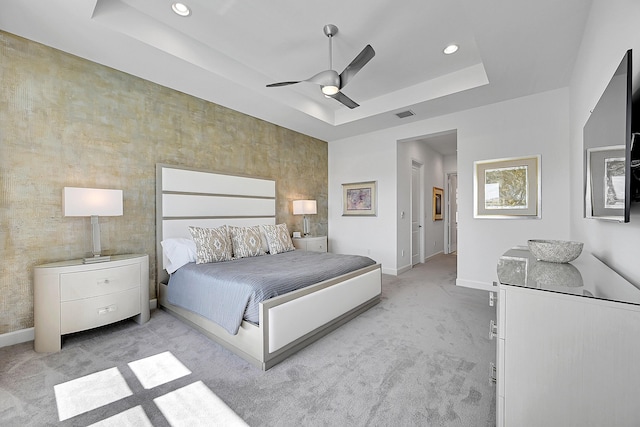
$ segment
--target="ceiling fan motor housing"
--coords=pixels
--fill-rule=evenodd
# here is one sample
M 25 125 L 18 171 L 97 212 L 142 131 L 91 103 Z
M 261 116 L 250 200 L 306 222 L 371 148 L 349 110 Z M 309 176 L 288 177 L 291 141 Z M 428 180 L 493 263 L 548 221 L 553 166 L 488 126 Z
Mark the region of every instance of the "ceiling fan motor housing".
M 338 32 L 338 27 L 332 24 L 328 24 L 323 27 L 324 34 L 328 37 L 331 37 L 336 35 Z

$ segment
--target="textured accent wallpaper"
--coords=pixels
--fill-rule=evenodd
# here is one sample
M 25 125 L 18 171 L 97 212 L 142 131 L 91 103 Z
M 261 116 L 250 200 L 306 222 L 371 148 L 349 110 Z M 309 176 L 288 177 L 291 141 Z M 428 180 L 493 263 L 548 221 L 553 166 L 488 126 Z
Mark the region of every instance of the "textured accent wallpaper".
M 91 250 L 90 218 L 66 218 L 62 216 L 62 189 L 66 186 L 122 189 L 124 194 L 124 216 L 100 218 L 102 251 L 112 253 L 146 253 L 150 257 L 150 296 L 155 299 L 155 164 L 159 163 L 276 179 L 277 222 L 285 222 L 291 231 L 302 229 L 302 217 L 292 215 L 291 201 L 300 198 L 318 200 L 318 214 L 312 217 L 312 233 L 327 234 L 327 170 L 328 154 L 326 142 L 310 137 L 13 35 L 0 31 L 0 227 L 0 334 L 33 327 L 33 267 L 38 264 L 82 257 Z

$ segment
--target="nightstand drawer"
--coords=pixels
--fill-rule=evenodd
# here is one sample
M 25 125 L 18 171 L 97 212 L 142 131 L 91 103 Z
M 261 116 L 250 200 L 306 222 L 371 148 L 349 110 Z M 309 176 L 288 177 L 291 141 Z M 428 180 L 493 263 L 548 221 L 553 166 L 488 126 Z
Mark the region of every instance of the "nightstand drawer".
M 140 266 L 138 262 L 136 264 L 86 271 L 70 273 L 65 273 L 60 275 L 60 301 L 69 301 L 109 294 L 129 289 L 140 287 Z
M 327 236 L 314 236 L 316 237 L 311 237 L 293 238 L 292 240 L 293 244 L 296 249 L 305 251 L 326 252 L 328 251 L 327 244 Z
M 306 250 L 309 251 L 323 252 L 327 252 L 326 241 L 325 239 L 314 239 L 307 242 Z
M 60 320 L 61 334 L 76 332 L 104 325 L 131 317 L 141 312 L 140 301 L 140 293 L 139 288 L 135 288 L 106 295 L 61 303 Z

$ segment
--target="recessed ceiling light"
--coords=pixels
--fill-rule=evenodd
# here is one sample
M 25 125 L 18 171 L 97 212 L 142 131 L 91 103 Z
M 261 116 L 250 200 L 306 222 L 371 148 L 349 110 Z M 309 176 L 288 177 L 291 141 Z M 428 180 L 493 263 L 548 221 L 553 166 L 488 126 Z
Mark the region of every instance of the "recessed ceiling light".
M 458 45 L 454 44 L 450 44 L 452 45 L 448 45 L 445 49 L 444 47 L 443 53 L 448 55 L 451 54 L 455 53 L 459 48 Z
M 172 10 L 177 14 L 184 17 L 188 16 L 192 13 L 191 12 L 190 8 L 186 5 L 183 3 L 177 2 L 172 4 Z

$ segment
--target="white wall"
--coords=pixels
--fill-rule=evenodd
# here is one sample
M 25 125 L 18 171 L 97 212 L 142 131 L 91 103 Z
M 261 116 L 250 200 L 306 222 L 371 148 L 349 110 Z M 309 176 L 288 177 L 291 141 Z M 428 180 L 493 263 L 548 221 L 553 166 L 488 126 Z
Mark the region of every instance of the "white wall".
M 453 155 L 448 155 L 444 157 L 444 168 L 445 176 L 447 175 L 445 174 L 453 173 L 457 172 L 457 154 Z
M 634 283 L 640 287 L 640 265 L 639 261 L 640 249 L 640 204 L 632 204 L 632 209 L 630 223 L 624 224 L 583 218 L 583 126 L 623 57 L 627 49 L 633 48 L 633 67 L 635 88 L 640 77 L 640 32 L 638 28 L 640 16 L 640 2 L 636 0 L 593 0 L 592 7 L 570 84 L 571 180 L 571 238 L 585 243 L 584 251 L 592 252 Z
M 393 274 L 398 271 L 397 245 L 402 242 L 397 230 L 399 212 L 409 210 L 409 189 L 398 184 L 398 179 L 407 182 L 403 175 L 410 174 L 410 163 L 404 168 L 397 168 L 397 142 L 425 135 L 456 129 L 458 142 L 457 164 L 459 197 L 458 284 L 488 289 L 496 278 L 496 263 L 499 256 L 512 245 L 525 244 L 528 239 L 537 238 L 568 239 L 569 233 L 569 89 L 561 89 L 430 119 L 329 143 L 329 235 L 332 251 L 345 253 L 368 254 L 383 264 L 383 271 Z M 542 178 L 542 220 L 490 220 L 473 218 L 473 161 L 541 154 Z M 342 218 L 341 183 L 364 181 L 370 179 L 379 180 L 378 199 L 379 215 L 374 218 Z
M 367 135 L 351 138 L 347 143 L 334 142 L 329 143 L 328 158 L 328 197 L 329 251 L 337 253 L 355 254 L 369 256 L 381 264 L 383 269 L 396 268 L 396 233 L 395 229 L 396 207 L 395 199 L 396 191 L 396 144 L 388 144 L 384 139 L 372 140 Z M 364 181 L 377 181 L 378 201 L 377 206 L 378 214 L 374 217 L 342 217 L 342 184 Z
M 569 235 L 569 164 L 568 89 L 562 89 L 491 105 L 459 114 L 463 127 L 458 129 L 459 228 L 458 247 L 458 284 L 483 288 L 487 288 L 496 277 L 496 263 L 499 256 L 507 249 L 515 245 L 526 245 L 528 239 L 567 239 Z M 473 219 L 473 161 L 526 156 L 541 155 L 541 219 Z

